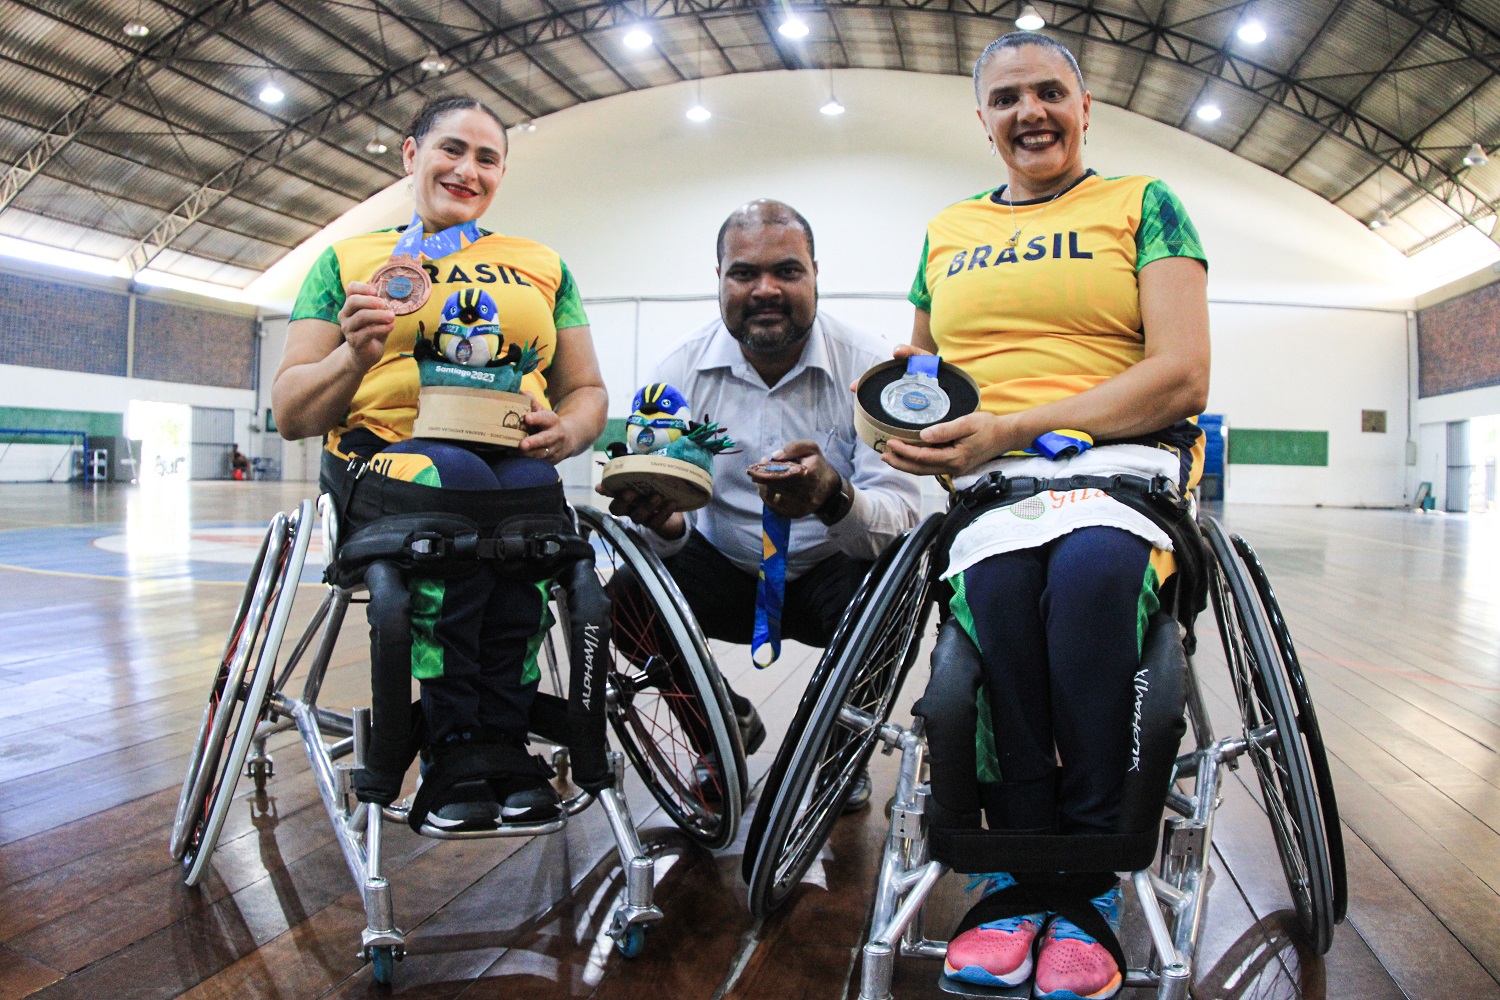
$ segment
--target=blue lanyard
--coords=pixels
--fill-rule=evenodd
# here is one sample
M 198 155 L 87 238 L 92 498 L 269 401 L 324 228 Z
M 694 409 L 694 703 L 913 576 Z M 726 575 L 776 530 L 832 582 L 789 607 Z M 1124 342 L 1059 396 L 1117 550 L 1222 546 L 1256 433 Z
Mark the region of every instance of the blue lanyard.
M 414 213 L 412 220 L 398 240 L 392 257 L 414 257 L 424 256 L 430 260 L 436 260 L 459 251 L 467 244 L 471 244 L 480 238 L 478 223 L 471 220 L 451 227 L 424 239 L 424 229 L 419 214 Z
M 752 660 L 758 668 L 768 667 L 778 659 L 781 651 L 781 623 L 785 592 L 786 560 L 791 520 L 768 507 L 763 507 L 763 556 L 757 583 L 755 617 L 752 641 Z

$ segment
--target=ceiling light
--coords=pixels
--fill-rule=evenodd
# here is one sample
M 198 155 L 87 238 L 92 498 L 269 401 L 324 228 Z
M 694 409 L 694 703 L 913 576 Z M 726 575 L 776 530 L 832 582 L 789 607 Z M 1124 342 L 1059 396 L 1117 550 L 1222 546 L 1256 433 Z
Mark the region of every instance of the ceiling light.
M 1044 27 L 1046 23 L 1043 17 L 1031 3 L 1025 3 L 1022 7 L 1019 15 L 1014 22 L 1016 27 L 1021 30 L 1032 31 L 1038 30 Z
M 696 103 L 686 112 L 686 116 L 690 121 L 702 123 L 708 120 L 712 117 L 712 113 L 700 103 Z
M 1390 225 L 1392 221 L 1390 214 L 1383 208 L 1376 212 L 1367 225 L 1372 231 L 1380 229 Z
M 810 31 L 808 25 L 794 15 L 788 14 L 777 29 L 782 35 L 791 39 L 800 39 L 806 37 Z
M 1211 103 L 1207 103 L 1199 106 L 1196 110 L 1197 117 L 1205 121 L 1215 121 L 1222 117 L 1223 111 L 1216 105 Z
M 260 101 L 269 104 L 278 104 L 284 99 L 285 95 L 283 91 L 273 82 L 267 82 L 259 92 L 258 96 Z
M 1266 41 L 1267 33 L 1259 21 L 1248 19 L 1241 23 L 1237 31 L 1237 37 L 1242 41 L 1249 44 L 1258 44 Z
M 431 51 L 420 62 L 419 67 L 424 73 L 433 74 L 440 74 L 446 71 L 449 66 L 448 61 L 435 51 Z
M 843 114 L 846 109 L 834 96 L 830 96 L 829 100 L 823 105 L 820 108 L 821 113 L 827 116 L 837 116 Z
M 535 122 L 528 119 L 517 124 L 516 128 L 520 131 L 527 133 L 533 133 L 537 130 L 537 126 Z
M 645 49 L 653 44 L 653 35 L 638 25 L 628 30 L 623 39 L 625 46 L 634 49 Z
M 372 155 L 380 155 L 388 152 L 388 147 L 378 136 L 371 139 L 365 146 L 365 151 Z
M 137 20 L 133 20 L 126 23 L 123 27 L 124 34 L 132 38 L 142 38 L 147 36 L 150 32 L 149 26 Z
M 1477 142 L 1475 142 L 1464 157 L 1462 162 L 1467 166 L 1472 167 L 1480 167 L 1488 164 L 1488 158 L 1482 146 Z

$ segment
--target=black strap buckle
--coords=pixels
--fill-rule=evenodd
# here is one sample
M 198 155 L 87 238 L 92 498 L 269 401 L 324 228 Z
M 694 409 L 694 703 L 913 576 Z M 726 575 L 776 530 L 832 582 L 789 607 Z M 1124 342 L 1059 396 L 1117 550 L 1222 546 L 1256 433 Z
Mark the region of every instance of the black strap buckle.
M 408 537 L 406 547 L 414 563 L 434 562 L 446 558 L 451 552 L 453 546 L 444 534 L 434 531 L 416 531 Z

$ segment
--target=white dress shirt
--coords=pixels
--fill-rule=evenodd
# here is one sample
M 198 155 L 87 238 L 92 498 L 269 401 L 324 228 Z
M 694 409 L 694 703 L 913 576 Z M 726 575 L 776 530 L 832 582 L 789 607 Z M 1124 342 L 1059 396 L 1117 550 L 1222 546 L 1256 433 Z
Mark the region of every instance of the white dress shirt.
M 696 531 L 737 566 L 757 574 L 762 556 L 762 500 L 746 469 L 796 439 L 812 439 L 832 466 L 853 484 L 853 506 L 847 515 L 830 528 L 813 515 L 792 521 L 787 562 L 787 580 L 794 579 L 837 551 L 858 559 L 872 559 L 901 533 L 916 524 L 920 508 L 919 479 L 885 465 L 875 451 L 858 439 L 853 424 L 853 396 L 848 387 L 866 370 L 892 356 L 888 343 L 818 312 L 798 363 L 773 387 L 768 388 L 721 320 L 716 320 L 673 346 L 654 368 L 649 381 L 671 383 L 685 395 L 695 420 L 707 416 L 721 424 L 740 449 L 736 453 L 717 456 L 713 463 L 714 492 L 709 506 L 687 514 L 689 533 Z M 663 556 L 679 552 L 689 536 L 669 542 L 646 530 L 652 546 Z

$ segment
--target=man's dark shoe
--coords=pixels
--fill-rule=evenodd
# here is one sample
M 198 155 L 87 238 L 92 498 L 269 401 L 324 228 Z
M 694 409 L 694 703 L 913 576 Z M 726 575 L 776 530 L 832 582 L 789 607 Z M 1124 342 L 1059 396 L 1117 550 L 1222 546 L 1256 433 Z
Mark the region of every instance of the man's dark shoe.
M 767 735 L 767 731 L 757 711 L 752 704 L 744 714 L 736 712 L 735 716 L 742 740 L 743 751 L 747 757 L 756 752 L 764 743 Z
M 867 769 L 860 773 L 853 784 L 842 810 L 842 814 L 848 814 L 860 811 L 868 807 L 872 795 L 873 785 Z

